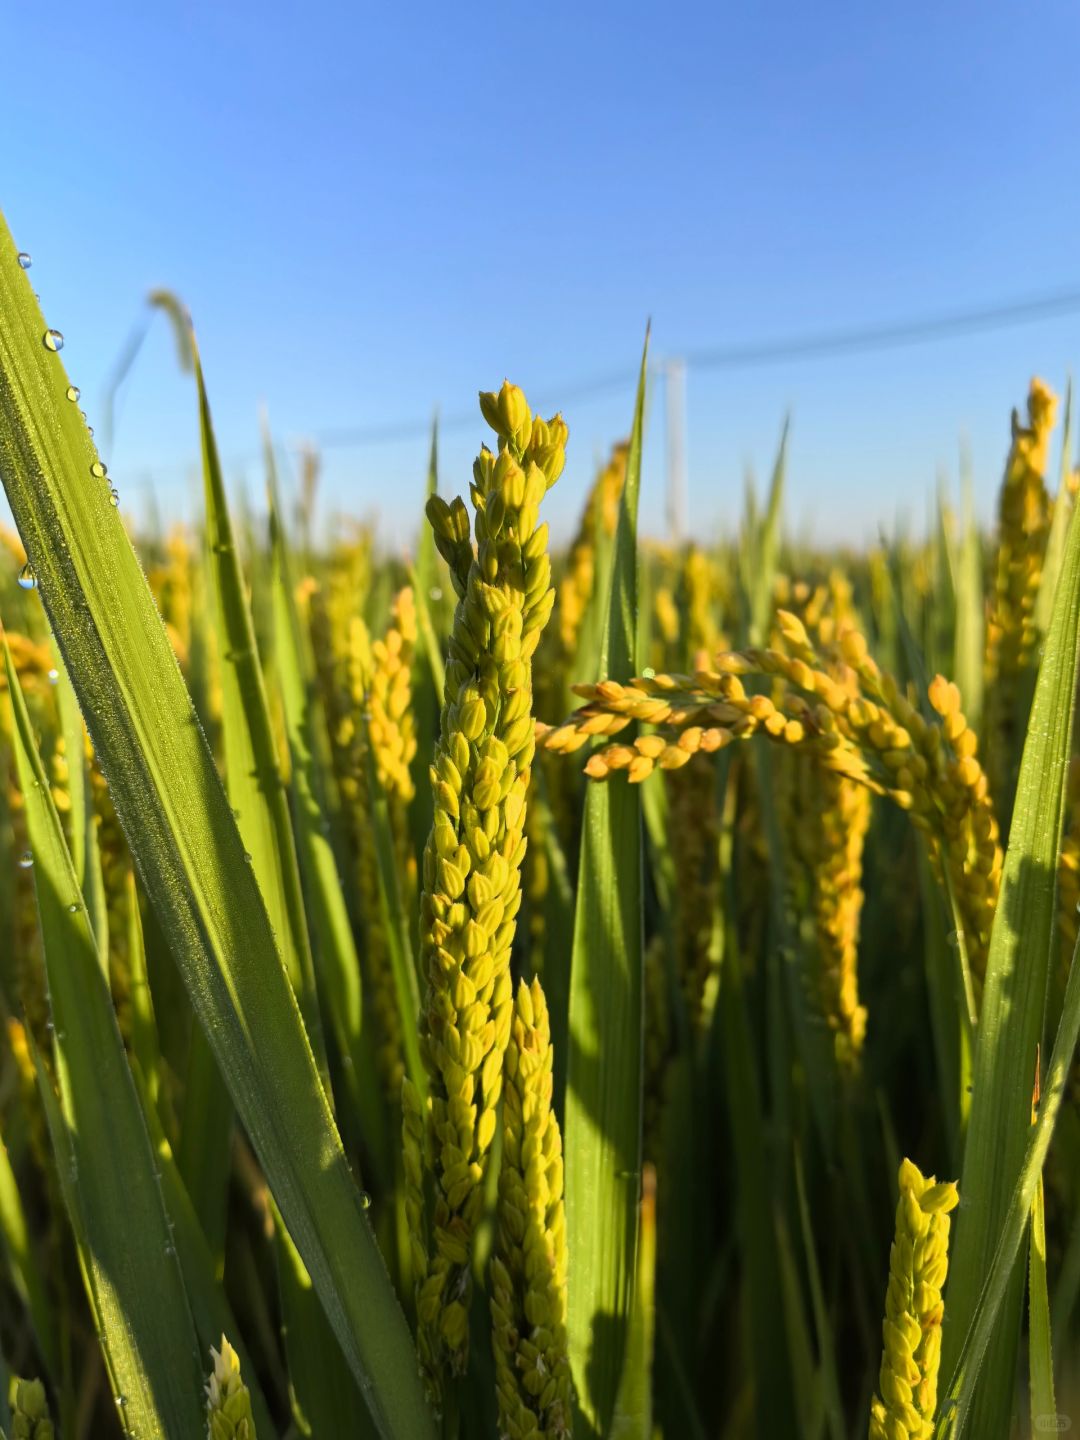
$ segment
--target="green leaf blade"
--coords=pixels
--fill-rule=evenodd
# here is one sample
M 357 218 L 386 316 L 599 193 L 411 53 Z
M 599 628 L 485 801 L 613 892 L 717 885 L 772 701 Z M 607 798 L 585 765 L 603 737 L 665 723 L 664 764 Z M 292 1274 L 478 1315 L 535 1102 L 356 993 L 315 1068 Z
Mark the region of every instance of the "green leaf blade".
M 293 1237 L 378 1425 L 385 1435 L 427 1436 L 432 1424 L 420 1385 L 411 1338 L 358 1198 L 261 896 L 223 787 L 138 561 L 105 489 L 89 473 L 96 453 L 76 408 L 65 399 L 69 382 L 58 357 L 43 345 L 44 324 L 6 226 L 0 222 L 0 473 L 124 830 L 133 840 L 144 889 L 155 906 L 195 1008 Z
M 622 776 L 587 790 L 575 919 L 569 1003 L 569 1049 L 565 1106 L 567 1235 L 575 1266 L 568 1302 L 569 1349 L 583 1420 L 593 1434 L 606 1435 L 614 1412 L 634 1306 L 641 1168 L 641 1104 L 643 1031 L 642 828 L 640 795 Z M 635 671 L 637 564 L 636 530 L 641 461 L 647 346 L 646 341 L 618 524 L 600 672 L 614 679 L 628 679 Z
M 1074 511 L 1028 727 L 999 902 L 993 928 L 973 1062 L 973 1090 L 960 1189 L 963 1207 L 958 1221 L 947 1298 L 952 1323 L 945 1331 L 943 1364 L 946 1374 L 957 1359 L 957 1349 L 970 1325 L 1028 1144 L 1031 1096 L 1038 1046 L 1042 1040 L 1052 943 L 1055 933 L 1055 887 L 1072 733 L 1080 628 L 1080 524 Z M 1007 1435 L 1013 1403 L 1013 1379 L 1019 1334 L 1023 1272 L 1016 1266 L 991 1340 L 972 1414 L 973 1435 L 990 1440 Z
M 148 1136 L 85 907 L 5 639 L 4 658 L 15 720 L 16 756 L 34 862 L 34 878 L 48 980 L 61 1108 L 70 1146 L 71 1192 L 78 1204 L 84 1269 L 103 1328 L 102 1336 L 117 1404 L 131 1430 L 186 1440 L 201 1422 L 199 1357 L 186 1296 L 157 1179 Z M 156 1275 L 153 1288 L 144 1283 L 150 1273 Z

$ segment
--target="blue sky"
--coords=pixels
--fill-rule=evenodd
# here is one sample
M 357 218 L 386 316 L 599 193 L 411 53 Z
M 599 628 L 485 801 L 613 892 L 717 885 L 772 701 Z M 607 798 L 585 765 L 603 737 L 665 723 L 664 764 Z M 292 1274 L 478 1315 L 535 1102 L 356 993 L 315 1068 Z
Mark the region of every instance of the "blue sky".
M 52 324 L 66 334 L 65 359 L 96 423 L 104 384 L 152 286 L 176 288 L 196 320 L 222 452 L 234 478 L 258 492 L 257 407 L 264 399 L 282 439 L 459 413 L 506 374 L 567 417 L 572 433 L 567 474 L 549 501 L 555 531 L 571 527 L 596 456 L 628 427 L 632 390 L 578 397 L 577 383 L 634 368 L 649 315 L 655 355 L 939 313 L 1080 285 L 1080 190 L 1074 170 L 1080 104 L 1072 77 L 1080 15 L 1069 3 L 876 7 L 849 4 L 442 6 L 100 3 L 78 7 L 11 6 L 5 17 L 5 51 L 21 61 L 5 75 L 2 204 Z M 923 347 L 688 376 L 690 521 L 703 535 L 738 511 L 746 465 L 766 474 L 785 409 L 793 409 L 790 522 L 827 538 L 863 538 L 903 514 L 920 523 L 941 466 L 955 478 L 960 435 L 970 438 L 981 509 L 989 513 L 1008 437 L 1008 415 L 1036 371 L 1060 389 L 1080 354 L 1080 315 Z M 196 439 L 193 397 L 159 321 L 124 392 L 109 469 L 135 514 L 149 485 L 166 515 L 189 508 Z M 353 512 L 380 512 L 395 543 L 416 523 L 427 441 L 415 439 L 325 453 L 325 500 Z M 463 488 L 483 425 L 444 435 L 443 489 Z M 662 428 L 655 404 L 643 501 L 653 529 L 662 526 Z

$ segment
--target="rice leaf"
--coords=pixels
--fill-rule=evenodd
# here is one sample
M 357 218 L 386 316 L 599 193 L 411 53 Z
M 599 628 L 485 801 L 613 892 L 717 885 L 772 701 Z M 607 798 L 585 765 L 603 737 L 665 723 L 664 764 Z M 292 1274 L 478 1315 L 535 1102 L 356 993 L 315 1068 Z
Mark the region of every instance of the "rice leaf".
M 199 1023 L 192 1027 L 183 1088 L 183 1106 L 177 1150 L 177 1160 L 183 1180 L 215 1260 L 216 1273 L 223 1274 L 227 1215 L 226 1204 L 232 1145 L 234 1111 L 229 1092 L 210 1041 Z
M 67 766 L 67 789 L 70 806 L 69 850 L 75 872 L 85 896 L 87 886 L 86 859 L 88 833 L 93 833 L 84 755 L 84 728 L 77 701 L 58 648 L 53 644 L 58 708 Z M 96 930 L 100 950 L 100 933 Z
M 786 1222 L 780 1214 L 775 1215 L 775 1236 L 781 1286 L 780 1292 L 782 1323 L 787 1336 L 790 1355 L 790 1383 L 796 1399 L 795 1409 L 799 1427 L 797 1433 L 804 1440 L 816 1440 L 821 1431 L 824 1412 L 821 1379 L 814 1364 L 809 1323 L 805 1308 L 801 1283 Z
M 149 299 L 171 317 L 184 369 L 195 376 L 203 476 L 208 571 L 212 599 L 211 612 L 218 656 L 226 788 L 325 1084 L 329 1086 L 312 961 L 287 798 L 280 772 L 255 634 L 229 513 L 197 340 L 188 310 L 170 292 L 156 291 Z M 192 1101 L 185 1106 L 181 1161 L 183 1173 L 193 1186 L 198 1212 L 215 1253 L 221 1256 L 230 1158 L 231 1106 L 204 1040 L 196 1036 L 189 1071 Z
M 134 1076 L 141 1096 L 160 1177 L 162 1194 L 171 1225 L 173 1242 L 180 1265 L 201 1355 L 206 1357 L 212 1344 L 217 1346 L 222 1334 L 226 1334 L 237 1351 L 250 1395 L 257 1434 L 272 1437 L 275 1432 L 254 1364 L 216 1271 L 216 1261 L 204 1235 L 152 1102 L 145 1075 L 137 1068 Z
M 1056 932 L 1055 887 L 1072 734 L 1080 629 L 1080 523 L 1074 510 L 1027 731 L 1001 891 L 993 926 L 973 1061 L 973 1090 L 960 1190 L 964 1205 L 958 1217 L 948 1293 L 951 1321 L 943 1340 L 943 1369 L 947 1373 L 957 1360 L 959 1344 L 971 1324 L 987 1267 L 1021 1168 L 1030 1130 L 1030 1080 L 1043 1030 L 1052 946 Z M 1013 1376 L 1018 1344 L 1023 1272 L 1014 1268 L 992 1337 L 971 1421 L 980 1440 L 997 1440 L 1007 1434 L 1013 1401 Z
M 5 1269 L 8 1280 L 18 1299 L 29 1315 L 42 1357 L 53 1376 L 59 1376 L 59 1355 L 52 1315 L 42 1269 L 34 1252 L 26 1216 L 8 1151 L 0 1137 L 0 1249 L 6 1260 Z
M 365 1030 L 360 964 L 333 845 L 328 776 L 318 758 L 325 731 L 325 717 L 314 688 L 314 663 L 298 613 L 289 550 L 281 524 L 274 462 L 268 434 L 265 447 L 269 491 L 275 648 L 292 766 L 292 785 L 297 847 L 311 921 L 320 988 L 342 1063 L 344 1085 L 351 1113 L 358 1118 L 366 1157 L 374 1173 L 381 1177 L 388 1174 L 389 1156 L 386 1123 L 375 1073 L 371 1037 Z
M 986 1376 L 986 1367 L 1000 1330 L 1000 1321 L 1011 1302 L 1019 1256 L 1053 1134 L 1068 1088 L 1068 1077 L 1080 1032 L 1080 946 L 1076 947 L 1071 964 L 1061 1016 L 1035 1122 L 1030 1124 L 1030 1094 L 1026 1143 L 1014 1186 L 1001 1207 L 1002 1219 L 982 1277 L 978 1298 L 963 1336 L 955 1344 L 958 1353 L 948 1386 L 940 1394 L 935 1440 L 961 1440 L 961 1436 L 979 1440 L 989 1433 L 979 1428 L 975 1417 L 980 1411 L 980 1399 L 1004 1389 L 1011 1400 L 1014 1372 L 1012 1364 L 1006 1377 Z M 951 1278 L 945 1305 L 953 1308 L 950 1319 L 956 1320 Z M 942 1374 L 950 1374 L 943 1364 Z
M 1054 1366 L 1047 1277 L 1046 1233 L 1043 1177 L 1040 1171 L 1033 1202 L 1029 1235 L 1029 1335 L 1028 1339 L 1030 1406 L 1033 1435 L 1045 1431 L 1047 1417 L 1057 1417 L 1057 1409 L 1054 1392 Z
M 54 641 L 53 646 L 56 694 L 66 761 L 69 811 L 68 843 L 73 865 L 87 908 L 100 960 L 107 974 L 109 952 L 109 929 L 97 825 L 87 775 L 83 722 L 62 655 Z
M 798 1431 L 792 1387 L 793 1370 L 785 1326 L 777 1324 L 776 1300 L 782 1293 L 782 1275 L 777 1251 L 773 1195 L 760 1083 L 753 1049 L 740 956 L 733 922 L 734 908 L 730 903 L 718 1008 L 723 1037 L 722 1054 L 735 1168 L 740 1180 L 735 1191 L 736 1225 L 744 1263 L 748 1346 L 752 1358 L 757 1431 L 760 1435 L 796 1435 Z
M 965 455 L 961 467 L 962 509 L 962 533 L 958 549 L 955 583 L 956 593 L 956 619 L 953 666 L 954 677 L 963 698 L 964 711 L 972 727 L 978 730 L 982 713 L 985 640 L 985 607 L 982 572 L 982 547 L 976 518 L 970 462 Z
M 378 877 L 381 916 L 388 949 L 402 1031 L 401 1037 L 406 1069 L 422 1097 L 427 1094 L 427 1072 L 421 1059 L 418 1027 L 420 1004 L 417 965 L 410 939 L 410 923 L 405 911 L 399 887 L 391 826 L 385 793 L 380 783 L 371 743 L 365 743 L 364 750 L 368 792 L 370 798 L 372 835 Z M 366 733 L 367 722 L 362 718 L 361 723 Z
M 151 1105 L 156 1108 L 161 1090 L 161 1061 L 153 1003 L 147 972 L 144 940 L 136 882 L 133 872 L 129 871 L 125 883 L 125 896 L 127 920 L 127 950 L 129 973 L 129 998 L 131 1017 L 131 1048 L 140 1068 Z
M 1080 1210 L 1073 1217 L 1064 1248 L 1064 1253 L 1056 1267 L 1054 1290 L 1051 1303 L 1051 1331 L 1054 1338 L 1055 1368 L 1061 1374 L 1065 1356 L 1071 1344 L 1069 1323 L 1074 1313 L 1080 1292 Z
M 422 518 L 416 542 L 415 565 L 410 567 L 409 578 L 413 587 L 420 644 L 415 647 L 412 678 L 413 709 L 415 718 L 417 749 L 411 766 L 415 791 L 409 809 L 410 832 L 414 852 L 419 863 L 432 823 L 434 801 L 426 770 L 434 750 L 445 686 L 444 661 L 432 622 L 429 600 L 439 593 L 437 554 L 431 527 Z M 438 417 L 433 420 L 425 489 L 425 501 L 438 491 Z
M 149 1140 L 90 925 L 5 637 L 4 659 L 15 724 L 16 757 L 34 863 L 34 880 L 48 980 L 60 1104 L 71 1154 L 56 1158 L 71 1165 L 71 1187 L 78 1197 L 86 1277 L 102 1320 L 101 1335 L 117 1402 L 128 1430 L 186 1440 L 201 1424 L 199 1355 L 180 1270 L 176 1261 Z M 149 1273 L 156 1277 L 152 1288 L 144 1282 Z
M 229 512 L 198 345 L 189 314 L 172 294 L 158 291 L 150 299 L 173 317 L 196 384 L 203 475 L 206 536 L 214 628 L 217 642 L 226 787 L 291 982 L 318 1062 L 326 1068 L 314 972 L 287 796 L 281 776 L 255 634 Z
M 588 788 L 585 802 L 572 953 L 568 1017 L 569 1043 L 565 1105 L 566 1221 L 569 1253 L 574 1257 L 574 1278 L 568 1296 L 568 1345 L 584 1433 L 606 1436 L 614 1410 L 635 1301 L 641 1156 L 642 1046 L 643 1042 L 642 827 L 639 791 L 621 778 Z M 621 498 L 599 674 L 618 680 L 629 679 L 635 668 L 637 551 L 636 542 L 648 338 L 638 384 L 624 491 Z
M 1069 483 L 1072 471 L 1073 394 L 1071 379 L 1066 391 L 1061 443 L 1061 454 L 1058 492 L 1055 500 L 1035 605 L 1034 622 L 1037 633 L 1041 636 L 1045 635 L 1051 623 L 1054 599 L 1061 570 L 1074 499 Z
M 418 570 L 410 569 L 410 581 L 413 586 L 415 596 L 418 632 L 422 643 L 418 650 L 426 663 L 428 683 L 433 693 L 435 703 L 441 710 L 445 688 L 445 666 L 440 645 L 434 628 L 428 603 L 428 593 L 424 589 Z
M 656 1176 L 651 1167 L 646 1167 L 643 1178 L 637 1284 L 634 1311 L 629 1332 L 626 1356 L 615 1410 L 609 1434 L 611 1440 L 636 1440 L 640 1437 L 651 1437 L 653 1428 L 652 1375 L 655 1322 L 655 1291 L 657 1247 L 656 1200 Z
M 311 1285 L 310 1277 L 283 1224 L 276 1224 L 274 1238 L 283 1316 L 291 1400 L 301 1431 L 314 1437 L 342 1435 L 364 1440 L 375 1433 L 364 1408 L 360 1393 L 342 1358 Z
M 421 1390 L 411 1339 L 362 1209 L 242 839 L 137 559 L 104 486 L 90 473 L 97 456 L 77 409 L 65 399 L 70 382 L 56 352 L 42 341 L 47 329 L 5 223 L 0 225 L 0 475 L 122 824 L 203 1028 L 317 1292 L 381 1430 L 386 1435 L 428 1436 L 432 1422 Z
M 832 1325 L 826 1306 L 807 1196 L 802 1163 L 796 1151 L 794 1166 L 799 1215 L 818 1350 L 823 1402 L 830 1440 L 845 1440 L 844 1418 Z
M 744 590 L 747 600 L 747 632 L 750 643 L 757 645 L 766 643 L 770 612 L 773 604 L 773 589 L 779 550 L 780 528 L 786 479 L 790 416 L 785 416 L 771 477 L 765 514 L 759 524 L 754 517 L 746 533 L 749 547 L 744 553 Z M 752 501 L 753 489 L 748 492 L 748 504 Z

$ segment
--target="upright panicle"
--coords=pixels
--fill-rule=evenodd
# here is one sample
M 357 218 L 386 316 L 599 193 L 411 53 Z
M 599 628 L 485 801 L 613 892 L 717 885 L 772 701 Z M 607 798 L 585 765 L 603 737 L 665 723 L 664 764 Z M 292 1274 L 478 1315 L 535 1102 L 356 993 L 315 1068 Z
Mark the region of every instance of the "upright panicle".
M 958 1203 L 957 1185 L 926 1178 L 910 1160 L 904 1159 L 899 1170 L 899 1195 L 883 1326 L 884 1345 L 879 1380 L 879 1394 L 872 1400 L 868 1440 L 931 1440 L 934 1428 L 944 1309 L 942 1291 L 948 1266 L 949 1213 Z
M 256 1440 L 256 1435 L 249 1392 L 241 1377 L 239 1358 L 227 1338 L 222 1335 L 220 1350 L 211 1347 L 212 1368 L 207 1385 L 207 1440 Z
M 1021 680 L 1034 664 L 1037 640 L 1035 612 L 1051 518 L 1051 504 L 1045 481 L 1050 437 L 1055 421 L 1058 399 L 1043 381 L 1035 377 L 1031 383 L 1027 405 L 1027 424 L 1022 424 L 1016 410 L 1012 417 L 1012 439 L 999 499 L 999 528 L 997 564 L 987 623 L 985 677 L 987 704 L 987 739 L 991 787 L 1007 819 L 1027 716 L 1018 712 L 1025 695 Z
M 498 394 L 481 394 L 481 410 L 499 439 L 497 455 L 483 447 L 474 465 L 475 552 L 465 502 L 431 496 L 427 507 L 437 546 L 447 563 L 459 598 L 450 638 L 440 733 L 431 772 L 435 817 L 423 861 L 420 936 L 422 966 L 427 985 L 421 1020 L 423 1055 L 431 1080 L 427 1111 L 409 1080 L 402 1087 L 408 1211 L 418 1298 L 418 1343 L 429 1385 L 437 1398 L 445 1369 L 460 1375 L 467 1365 L 471 1247 L 483 1203 L 482 1186 L 495 1127 L 513 1006 L 509 954 L 520 904 L 528 785 L 535 746 L 532 710 L 532 657 L 553 605 L 546 525 L 539 525 L 539 504 L 562 470 L 567 429 L 561 418 L 534 419 L 522 391 L 506 382 Z M 435 1195 L 432 1234 L 428 1237 L 421 1177 L 425 1156 L 434 1169 Z
M 45 1389 L 40 1379 L 13 1379 L 11 1385 L 10 1406 L 11 1410 L 12 1440 L 54 1440 L 56 1432 L 50 1417 Z
M 416 638 L 416 621 L 413 592 L 406 586 L 394 599 L 390 621 L 384 636 L 372 642 L 362 618 L 354 617 L 350 626 L 349 694 L 351 707 L 350 796 L 353 806 L 358 884 L 365 924 L 367 974 L 378 1027 L 376 1061 L 387 1095 L 396 1105 L 404 1071 L 402 1023 L 380 895 L 372 797 L 369 784 L 366 748 L 370 746 L 376 782 L 386 800 L 397 875 L 409 913 L 415 913 L 416 864 L 408 830 L 408 807 L 414 795 L 411 765 L 416 752 L 415 718 L 411 709 L 410 673 Z M 367 715 L 366 725 L 359 722 L 360 711 Z
M 500 1170 L 496 1245 L 491 1278 L 491 1306 L 500 1430 L 513 1440 L 566 1440 L 571 1431 L 572 1401 L 566 1330 L 567 1259 L 563 1191 L 563 1155 L 559 1125 L 552 1107 L 552 1050 L 547 1005 L 538 979 L 529 986 L 521 981 L 515 1004 L 505 1068 L 502 1165 Z
M 584 616 L 596 584 L 597 554 L 602 541 L 610 541 L 615 533 L 619 503 L 625 481 L 629 443 L 624 440 L 615 445 L 608 460 L 599 472 L 590 490 L 583 509 L 577 533 L 569 549 L 565 569 L 558 587 L 557 622 L 555 627 L 563 672 L 576 661 Z

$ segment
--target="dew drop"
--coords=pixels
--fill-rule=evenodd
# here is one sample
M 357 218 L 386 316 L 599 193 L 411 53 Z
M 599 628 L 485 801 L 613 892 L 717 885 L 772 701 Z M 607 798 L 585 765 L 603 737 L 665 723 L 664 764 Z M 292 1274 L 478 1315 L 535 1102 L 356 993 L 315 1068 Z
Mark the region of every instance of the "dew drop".
M 19 867 L 23 869 L 28 869 L 32 867 L 34 863 L 34 858 L 31 850 L 25 850 L 20 856 L 18 860 Z
M 80 388 L 74 385 L 69 385 L 66 391 L 66 397 L 70 403 L 77 403 L 80 398 L 81 394 Z
M 109 497 L 110 503 L 115 509 L 119 504 L 119 494 L 117 489 L 111 488 Z
M 24 590 L 31 590 L 35 588 L 37 584 L 37 578 L 32 566 L 28 560 L 19 573 L 17 582 L 20 588 Z
M 643 678 L 651 679 L 655 677 L 656 672 L 653 667 L 645 667 L 642 672 Z
M 442 599 L 443 593 L 442 588 L 438 586 L 432 586 L 429 592 L 430 599 L 434 601 L 438 601 Z
M 365 1211 L 370 1209 L 372 1202 L 371 1195 L 365 1191 L 360 1191 L 359 1196 L 359 1200 L 360 1208 Z
M 105 478 L 107 472 L 107 468 L 101 461 L 96 461 L 91 464 L 90 470 L 93 478 Z
M 54 329 L 48 329 L 43 336 L 43 341 L 45 348 L 54 353 L 58 352 L 63 348 L 64 340 L 62 333 Z
M 51 668 L 47 673 L 47 677 L 50 684 L 53 685 L 57 684 L 59 676 L 57 668 Z
M 25 271 L 32 267 L 32 259 L 29 253 L 25 252 L 19 252 L 17 258 L 19 266 Z
M 68 907 L 68 912 L 73 914 L 78 912 L 79 906 L 77 902 L 71 902 Z
M 244 860 L 246 864 L 251 865 L 253 862 L 253 858 L 251 853 L 245 850 L 244 855 Z

